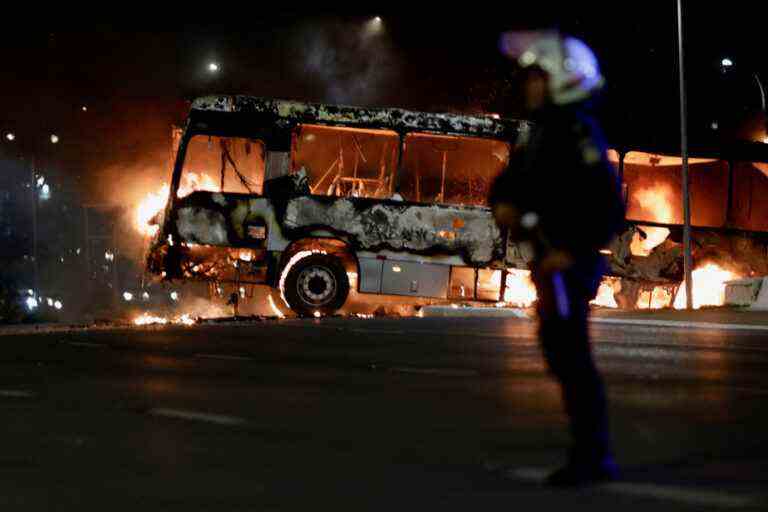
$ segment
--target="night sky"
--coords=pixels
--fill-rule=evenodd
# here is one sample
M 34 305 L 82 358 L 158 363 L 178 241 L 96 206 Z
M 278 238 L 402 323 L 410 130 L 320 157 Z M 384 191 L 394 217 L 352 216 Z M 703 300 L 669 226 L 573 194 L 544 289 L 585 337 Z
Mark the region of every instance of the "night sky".
M 486 102 L 486 95 L 500 83 L 514 83 L 516 69 L 497 53 L 498 34 L 508 28 L 537 28 L 555 25 L 585 40 L 598 52 L 609 85 L 601 109 L 612 140 L 655 138 L 674 142 L 678 127 L 675 1 L 632 3 L 633 13 L 616 3 L 598 7 L 562 10 L 551 4 L 535 11 L 521 3 L 466 12 L 466 8 L 444 7 L 432 15 L 408 10 L 335 14 L 310 14 L 297 10 L 274 13 L 236 13 L 228 24 L 138 23 L 100 24 L 60 27 L 51 22 L 0 34 L 4 58 L 0 79 L 0 131 L 17 133 L 13 146 L 1 141 L 4 157 L 37 155 L 81 182 L 86 192 L 104 168 L 166 157 L 170 124 L 182 122 L 189 98 L 210 92 L 237 93 L 305 100 L 435 110 L 475 111 L 480 107 L 518 116 L 513 88 L 505 101 Z M 757 7 L 710 6 L 689 0 L 685 6 L 686 51 L 692 139 L 712 136 L 712 122 L 718 123 L 717 136 L 762 139 L 759 94 L 753 72 L 768 84 L 768 60 L 765 56 L 762 20 Z M 383 17 L 383 31 L 374 37 L 360 38 L 366 24 L 375 14 Z M 723 57 L 730 57 L 735 64 L 725 76 L 718 65 Z M 215 77 L 205 70 L 209 60 L 221 63 L 221 70 Z M 57 133 L 62 140 L 54 149 L 48 140 L 50 133 Z

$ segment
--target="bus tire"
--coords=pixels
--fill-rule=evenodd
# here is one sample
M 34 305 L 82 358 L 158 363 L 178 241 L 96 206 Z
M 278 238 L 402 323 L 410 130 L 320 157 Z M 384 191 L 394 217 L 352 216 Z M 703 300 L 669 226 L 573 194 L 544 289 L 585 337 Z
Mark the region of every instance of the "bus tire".
M 322 254 L 313 254 L 300 260 L 290 268 L 284 282 L 284 297 L 290 308 L 300 316 L 324 316 L 333 314 L 344 305 L 349 293 L 349 280 L 345 269 L 340 259 L 334 256 Z

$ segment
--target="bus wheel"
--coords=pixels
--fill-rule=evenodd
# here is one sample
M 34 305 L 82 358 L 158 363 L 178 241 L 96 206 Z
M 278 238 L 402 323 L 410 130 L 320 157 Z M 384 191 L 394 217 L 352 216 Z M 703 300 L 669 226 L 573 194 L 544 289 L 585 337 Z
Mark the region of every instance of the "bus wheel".
M 330 315 L 342 307 L 346 300 L 349 292 L 349 280 L 341 260 L 333 256 L 322 254 L 314 254 L 300 260 L 291 267 L 285 279 L 283 292 L 286 300 L 293 311 L 300 316 L 307 316 Z

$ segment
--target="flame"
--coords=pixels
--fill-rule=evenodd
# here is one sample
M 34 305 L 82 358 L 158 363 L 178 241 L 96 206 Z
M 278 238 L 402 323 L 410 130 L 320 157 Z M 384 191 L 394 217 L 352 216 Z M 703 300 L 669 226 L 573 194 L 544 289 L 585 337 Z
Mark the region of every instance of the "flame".
M 616 286 L 617 280 L 610 278 L 604 278 L 599 287 L 595 298 L 589 304 L 610 308 L 618 308 L 618 305 L 615 299 Z
M 516 307 L 529 307 L 536 301 L 537 297 L 536 290 L 530 276 L 530 271 L 518 269 L 510 268 L 507 275 L 503 305 L 510 305 Z M 497 270 L 492 273 L 488 282 L 488 287 L 492 289 L 499 289 L 501 282 L 501 271 Z
M 170 187 L 167 183 L 163 183 L 157 191 L 149 192 L 138 204 L 135 211 L 135 225 L 137 230 L 143 235 L 148 237 L 153 236 L 157 233 L 159 226 L 150 223 L 155 216 L 164 208 L 168 200 L 170 191 Z M 214 191 L 218 190 L 218 185 L 214 179 L 204 173 L 185 172 L 182 176 L 182 181 L 177 194 L 178 198 L 184 197 L 192 192 L 196 190 L 205 190 Z
M 716 306 L 723 305 L 725 301 L 725 282 L 739 278 L 740 276 L 713 263 L 708 263 L 692 272 L 693 305 L 694 309 L 698 309 L 704 306 Z M 685 281 L 683 281 L 674 302 L 674 309 L 684 309 L 686 306 L 686 292 Z
M 639 294 L 636 306 L 639 309 L 660 309 L 670 307 L 673 295 L 669 287 L 661 286 L 657 286 L 650 290 L 644 290 Z
M 633 198 L 639 205 L 641 210 L 657 222 L 662 223 L 670 223 L 674 220 L 672 207 L 673 201 L 672 189 L 667 185 L 661 185 L 651 188 L 643 188 L 633 194 Z M 646 235 L 646 239 L 642 238 L 639 232 L 635 233 L 630 246 L 631 254 L 638 256 L 648 256 L 652 250 L 666 240 L 670 233 L 669 228 L 646 226 L 638 226 Z
M 158 324 L 163 325 L 169 322 L 167 318 L 156 316 L 146 312 L 141 315 L 133 320 L 134 325 L 149 325 Z
M 518 307 L 529 307 L 537 300 L 537 295 L 535 287 L 530 276 L 530 271 L 517 269 L 508 269 L 505 292 L 504 297 L 504 301 Z

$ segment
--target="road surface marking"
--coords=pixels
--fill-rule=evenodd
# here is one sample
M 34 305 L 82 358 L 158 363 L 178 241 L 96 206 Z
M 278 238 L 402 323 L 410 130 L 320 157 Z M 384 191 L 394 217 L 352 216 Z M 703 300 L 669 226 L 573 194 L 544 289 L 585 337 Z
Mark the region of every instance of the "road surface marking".
M 590 321 L 594 323 L 617 324 L 659 327 L 696 328 L 703 329 L 726 330 L 768 331 L 768 325 L 736 324 L 705 322 L 698 322 L 667 320 L 626 319 L 595 317 L 591 317 Z
M 353 333 L 359 333 L 382 334 L 390 334 L 401 335 L 406 334 L 404 330 L 396 330 L 374 329 L 376 328 L 370 329 L 354 329 L 347 329 Z
M 479 375 L 479 371 L 468 369 L 434 368 L 397 367 L 396 367 L 390 368 L 390 372 L 439 376 L 454 377 L 470 377 Z
M 226 355 L 210 354 L 206 354 L 200 353 L 193 356 L 197 358 L 210 359 L 230 360 L 237 361 L 252 361 L 255 359 L 251 357 L 239 356 Z
M 755 504 L 756 500 L 752 497 L 737 495 L 721 491 L 715 491 L 692 487 L 667 486 L 649 483 L 623 482 L 609 482 L 596 485 L 597 488 L 620 494 L 652 498 L 694 505 L 711 506 L 717 506 L 725 508 L 740 508 Z M 508 471 L 506 475 L 517 480 L 526 482 L 543 483 L 551 470 L 531 467 L 520 467 Z
M 76 342 L 68 341 L 67 344 L 73 346 L 83 347 L 94 348 L 102 348 L 106 346 L 105 344 L 96 343 L 84 342 Z
M 31 398 L 37 395 L 33 392 L 24 390 L 0 390 L 0 397 L 15 398 Z
M 182 419 L 194 421 L 199 421 L 229 426 L 245 424 L 247 421 L 243 418 L 232 416 L 177 409 L 167 408 L 154 408 L 149 411 L 151 415 L 178 419 Z

